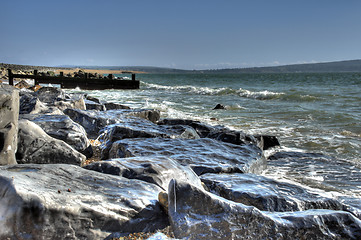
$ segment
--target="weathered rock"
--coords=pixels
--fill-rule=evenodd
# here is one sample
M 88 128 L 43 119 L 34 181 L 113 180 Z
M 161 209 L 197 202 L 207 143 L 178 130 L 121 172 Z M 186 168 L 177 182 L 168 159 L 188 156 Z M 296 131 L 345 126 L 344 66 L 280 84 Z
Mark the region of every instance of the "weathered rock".
M 76 123 L 70 119 L 67 115 L 46 115 L 24 114 L 19 116 L 20 118 L 29 120 L 35 123 L 43 129 L 46 133 L 52 137 L 63 141 L 67 143 L 71 146 L 76 150 L 84 154 L 88 158 L 92 156 L 92 152 L 86 152 L 90 146 L 88 138 L 86 133 L 84 129 L 80 124 Z
M 105 111 L 106 109 L 104 105 L 99 103 L 94 102 L 87 100 L 85 101 L 86 109 L 87 110 L 92 110 Z
M 107 110 L 123 109 L 132 109 L 128 106 L 127 106 L 115 103 L 110 102 L 108 103 L 104 103 L 105 106 Z
M 43 103 L 33 94 L 25 92 L 21 92 L 20 105 L 20 114 L 46 114 L 63 115 L 63 112 L 59 110 L 59 109 L 55 107 L 51 107 L 47 106 Z
M 201 179 L 206 185 L 210 191 L 224 198 L 250 206 L 254 206 L 263 211 L 281 212 L 290 211 L 301 211 L 311 209 L 321 209 L 340 210 L 344 209 L 343 205 L 340 202 L 333 198 L 329 197 L 324 193 L 315 189 L 307 189 L 293 183 L 276 181 L 265 177 L 252 174 L 236 174 L 206 174 L 201 176 Z
M 86 169 L 93 170 L 99 172 L 108 174 L 117 175 L 130 179 L 137 179 L 158 185 L 160 187 L 164 190 L 167 190 L 170 180 L 174 178 L 182 181 L 189 182 L 198 187 L 202 187 L 201 182 L 197 175 L 193 172 L 191 168 L 187 166 L 183 166 L 170 158 L 159 156 L 155 156 L 151 157 L 133 157 L 129 158 L 113 159 L 106 161 L 95 162 L 83 167 Z
M 57 101 L 61 101 L 61 100 L 65 99 L 65 93 L 62 89 L 53 87 L 43 87 L 37 91 L 36 94 L 36 95 L 41 102 L 49 104 L 53 104 Z
M 124 139 L 113 143 L 109 153 L 109 158 L 116 158 L 140 156 L 165 156 L 173 159 L 179 162 L 183 165 L 190 165 L 193 170 L 199 175 L 206 173 L 235 172 L 252 172 L 257 173 L 264 169 L 266 162 L 261 149 L 252 144 L 248 145 L 236 145 L 217 141 L 213 139 L 204 138 L 200 139 L 178 139 L 156 138 L 138 138 L 134 139 Z
M 18 145 L 18 150 L 16 156 L 18 163 L 39 163 L 43 164 L 48 163 L 65 163 L 79 165 L 87 158 L 84 155 L 80 153 L 63 141 L 53 138 L 44 132 L 44 130 L 36 124 L 30 121 L 26 120 L 19 120 Z
M 273 136 L 257 136 L 257 137 L 250 135 L 244 133 L 244 132 L 232 130 L 226 127 L 217 125 L 218 126 L 211 126 L 201 122 L 192 120 L 178 119 L 163 119 L 157 122 L 160 125 L 186 125 L 190 126 L 195 129 L 195 130 L 201 138 L 210 138 L 229 143 L 240 145 L 252 143 L 258 145 L 261 149 L 265 150 L 275 146 L 279 145 L 277 138 Z
M 221 104 L 217 104 L 213 109 L 214 110 L 222 109 L 226 109 L 226 107 L 225 106 Z
M 120 232 L 124 233 L 131 232 L 152 232 L 158 229 L 162 229 L 168 225 L 168 218 L 161 209 L 157 200 L 157 196 L 161 189 L 155 185 L 141 181 L 89 171 L 77 166 L 58 164 L 54 165 L 50 164 L 27 164 L 0 167 L 0 239 L 103 239 L 111 233 Z
M 313 210 L 294 212 L 273 213 L 260 211 L 256 208 L 233 202 L 222 198 L 186 183 L 172 180 L 169 186 L 168 193 L 169 215 L 171 224 L 176 238 L 197 239 L 288 239 L 357 239 L 361 238 L 361 221 L 349 213 L 341 211 L 325 210 Z
M 10 86 L 6 85 L 0 84 L 0 165 L 16 164 L 15 154 L 17 150 L 17 137 L 18 127 L 19 105 L 19 92 L 14 88 Z
M 144 118 L 149 120 L 151 119 L 155 120 L 155 116 L 158 115 L 159 117 L 159 111 L 153 110 L 112 110 L 100 112 L 95 110 L 91 110 L 85 111 L 74 109 L 67 109 L 63 111 L 67 115 L 74 121 L 78 123 L 84 127 L 89 137 L 97 138 L 99 134 L 99 131 L 108 125 L 114 124 L 119 122 L 123 122 L 123 118 L 131 116 Z

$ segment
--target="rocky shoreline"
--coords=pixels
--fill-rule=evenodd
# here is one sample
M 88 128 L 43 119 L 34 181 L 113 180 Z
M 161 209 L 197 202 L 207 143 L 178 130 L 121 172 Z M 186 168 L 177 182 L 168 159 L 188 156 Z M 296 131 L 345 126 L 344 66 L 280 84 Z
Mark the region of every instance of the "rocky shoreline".
M 121 239 L 133 233 L 153 233 L 170 227 L 176 239 L 361 239 L 361 212 L 358 199 L 346 200 L 315 189 L 305 188 L 295 183 L 278 181 L 259 175 L 267 166 L 267 161 L 280 161 L 286 156 L 279 153 L 266 160 L 263 150 L 279 146 L 278 140 L 272 136 L 255 136 L 231 130 L 223 126 L 211 126 L 197 121 L 182 119 L 162 119 L 158 110 L 148 109 L 132 109 L 123 105 L 103 102 L 85 94 L 69 94 L 58 88 L 44 87 L 36 91 L 24 88 L 20 90 L 5 84 L 0 84 L 0 166 L 0 232 L 0 239 Z M 159 234 L 157 239 L 168 239 L 167 235 Z M 299 155 L 287 154 L 296 161 Z

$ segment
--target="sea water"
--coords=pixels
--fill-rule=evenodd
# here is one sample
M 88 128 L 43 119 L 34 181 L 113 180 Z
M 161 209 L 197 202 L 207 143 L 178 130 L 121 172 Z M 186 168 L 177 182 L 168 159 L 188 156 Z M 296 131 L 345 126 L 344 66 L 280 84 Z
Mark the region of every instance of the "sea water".
M 218 74 L 197 73 L 193 74 L 138 74 L 137 78 L 142 82 L 139 90 L 121 90 L 87 91 L 89 95 L 100 98 L 102 100 L 124 104 L 134 108 L 150 108 L 160 110 L 162 118 L 181 118 L 198 120 L 214 125 L 224 125 L 232 129 L 243 131 L 250 134 L 259 134 L 276 135 L 282 147 L 272 151 L 293 151 L 325 154 L 356 167 L 355 171 L 359 171 L 361 163 L 361 73 L 312 73 L 268 74 Z M 280 178 L 288 173 L 272 169 L 265 173 L 271 175 L 277 172 Z M 223 104 L 227 109 L 217 110 L 212 110 L 218 104 Z M 313 173 L 316 181 L 322 181 L 322 176 L 317 176 L 317 169 Z M 361 187 L 352 193 L 361 196 Z M 267 156 L 273 152 L 266 152 Z

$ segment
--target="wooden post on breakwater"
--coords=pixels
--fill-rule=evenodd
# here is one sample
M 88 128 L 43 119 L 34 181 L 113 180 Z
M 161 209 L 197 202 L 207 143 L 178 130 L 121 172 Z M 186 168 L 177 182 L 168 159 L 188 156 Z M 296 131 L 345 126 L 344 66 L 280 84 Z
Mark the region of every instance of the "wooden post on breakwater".
M 85 90 L 93 90 L 116 89 L 139 89 L 140 81 L 135 79 L 135 74 L 132 74 L 132 80 L 124 80 L 114 79 L 112 74 L 110 78 L 90 78 L 89 74 L 85 73 L 83 77 L 65 77 L 62 71 L 59 76 L 47 76 L 39 75 L 37 70 L 34 70 L 34 75 L 26 74 L 13 74 L 11 69 L 8 69 L 9 85 L 14 85 L 13 78 L 23 78 L 34 79 L 35 85 L 44 84 L 60 84 L 61 88 L 74 88 L 78 87 Z

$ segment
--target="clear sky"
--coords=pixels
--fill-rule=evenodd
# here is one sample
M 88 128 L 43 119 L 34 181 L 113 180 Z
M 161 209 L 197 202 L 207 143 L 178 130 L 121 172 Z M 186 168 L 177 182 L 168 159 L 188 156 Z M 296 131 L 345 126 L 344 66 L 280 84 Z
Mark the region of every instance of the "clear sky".
M 361 1 L 356 0 L 178 0 L 33 0 L 0 0 L 0 62 L 33 65 L 46 65 L 50 66 L 69 65 L 154 66 L 188 69 L 206 69 L 263 66 L 361 59 Z

